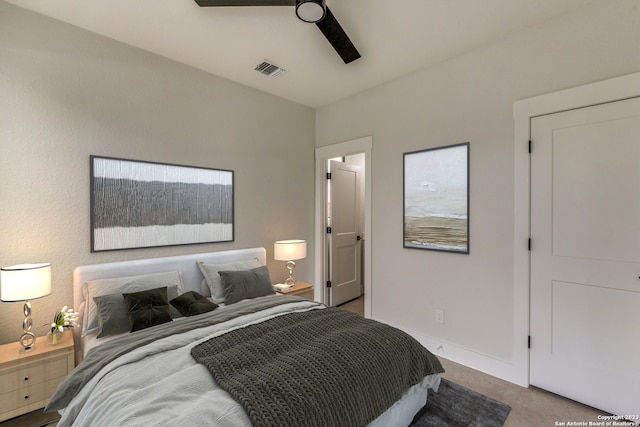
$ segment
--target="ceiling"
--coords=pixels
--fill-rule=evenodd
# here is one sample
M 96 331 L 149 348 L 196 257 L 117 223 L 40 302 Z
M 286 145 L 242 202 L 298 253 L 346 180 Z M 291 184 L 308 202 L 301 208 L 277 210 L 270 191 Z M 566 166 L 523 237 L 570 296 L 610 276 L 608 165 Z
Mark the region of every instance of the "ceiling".
M 316 26 L 297 20 L 293 6 L 201 8 L 192 0 L 4 0 L 10 3 L 28 9 L 257 89 L 312 107 L 321 107 L 396 78 L 433 65 L 528 27 L 536 25 L 589 3 L 594 0 L 328 0 L 327 4 L 362 55 L 359 59 L 346 66 Z M 285 69 L 286 73 L 274 78 L 257 73 L 253 68 L 265 59 Z

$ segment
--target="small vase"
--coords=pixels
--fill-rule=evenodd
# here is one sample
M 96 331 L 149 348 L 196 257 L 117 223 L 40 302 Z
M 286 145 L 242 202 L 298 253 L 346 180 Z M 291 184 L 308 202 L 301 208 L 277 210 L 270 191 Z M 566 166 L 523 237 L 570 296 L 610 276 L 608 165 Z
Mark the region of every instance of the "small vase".
M 49 331 L 46 336 L 46 340 L 49 345 L 56 345 L 63 340 L 64 336 L 64 331 L 60 332 L 60 331 L 53 332 Z

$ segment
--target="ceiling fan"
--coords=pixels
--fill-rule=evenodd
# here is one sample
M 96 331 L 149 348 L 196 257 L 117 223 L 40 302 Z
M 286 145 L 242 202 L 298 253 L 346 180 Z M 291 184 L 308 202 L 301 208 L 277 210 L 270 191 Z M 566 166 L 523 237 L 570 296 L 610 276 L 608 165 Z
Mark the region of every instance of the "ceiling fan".
M 351 41 L 334 16 L 326 5 L 325 0 L 194 0 L 200 7 L 241 6 L 295 6 L 296 14 L 300 20 L 310 23 L 315 23 L 346 64 L 347 64 L 357 59 L 361 56 Z

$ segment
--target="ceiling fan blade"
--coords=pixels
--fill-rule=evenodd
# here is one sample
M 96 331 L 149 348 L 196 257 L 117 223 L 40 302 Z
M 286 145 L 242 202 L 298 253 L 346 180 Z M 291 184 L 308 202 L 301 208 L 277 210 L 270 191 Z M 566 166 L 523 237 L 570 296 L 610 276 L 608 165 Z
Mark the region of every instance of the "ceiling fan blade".
M 234 6 L 295 6 L 296 2 L 295 0 L 194 0 L 198 5 L 202 7 Z
M 320 21 L 316 23 L 318 27 L 346 64 L 347 64 L 361 57 L 360 53 L 357 50 L 328 7 L 326 7 L 326 13 L 324 18 Z
M 359 53 L 328 7 L 326 7 L 325 17 L 320 21 L 316 23 L 318 27 L 343 60 L 346 65 L 362 56 Z M 201 7 L 246 6 L 296 6 L 296 0 L 194 0 Z

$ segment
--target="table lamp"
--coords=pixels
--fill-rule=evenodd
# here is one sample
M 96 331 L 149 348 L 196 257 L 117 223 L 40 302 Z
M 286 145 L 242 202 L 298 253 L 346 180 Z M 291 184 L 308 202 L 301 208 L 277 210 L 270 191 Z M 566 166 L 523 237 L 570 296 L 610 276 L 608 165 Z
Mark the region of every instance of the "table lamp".
M 51 263 L 40 263 L 36 264 L 23 264 L 0 268 L 0 300 L 6 302 L 25 301 L 23 310 L 25 318 L 23 321 L 23 333 L 20 339 L 20 342 L 23 348 L 21 351 L 27 351 L 33 348 L 35 343 L 35 336 L 31 331 L 32 325 L 30 300 L 45 296 L 51 293 Z
M 289 271 L 289 277 L 286 279 L 285 284 L 293 286 L 295 283 L 295 279 L 293 276 L 293 269 L 295 268 L 295 264 L 294 260 L 297 260 L 306 258 L 306 240 L 282 240 L 274 242 L 274 260 L 287 261 L 287 268 Z

